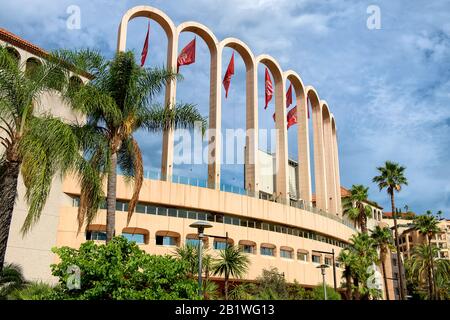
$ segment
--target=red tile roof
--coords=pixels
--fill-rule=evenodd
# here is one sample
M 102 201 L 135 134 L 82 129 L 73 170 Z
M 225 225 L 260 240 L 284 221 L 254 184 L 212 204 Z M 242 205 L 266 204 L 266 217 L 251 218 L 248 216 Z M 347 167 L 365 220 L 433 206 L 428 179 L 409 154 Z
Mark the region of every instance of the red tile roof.
M 20 48 L 33 54 L 44 58 L 48 56 L 48 52 L 26 40 L 25 40 L 18 36 L 5 29 L 1 28 L 0 29 L 0 40 L 2 40 L 15 46 Z

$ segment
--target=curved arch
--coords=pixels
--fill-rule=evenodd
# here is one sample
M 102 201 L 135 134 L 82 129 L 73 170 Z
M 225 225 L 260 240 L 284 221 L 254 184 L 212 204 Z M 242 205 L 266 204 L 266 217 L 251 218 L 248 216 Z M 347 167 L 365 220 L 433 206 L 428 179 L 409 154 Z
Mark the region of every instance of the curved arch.
M 281 202 L 288 203 L 289 201 L 289 189 L 288 166 L 288 152 L 287 129 L 286 110 L 285 81 L 282 70 L 278 62 L 272 57 L 266 54 L 262 54 L 255 58 L 256 67 L 260 63 L 265 65 L 273 76 L 275 85 L 275 125 L 277 132 L 275 167 L 276 184 L 275 188 L 276 192 L 276 197 L 281 199 Z
M 40 59 L 33 57 L 31 57 L 27 59 L 25 63 L 25 72 L 28 74 L 32 72 L 33 72 L 34 69 L 42 65 L 42 63 Z
M 181 32 L 191 32 L 201 37 L 208 47 L 210 54 L 210 88 L 209 111 L 209 121 L 208 142 L 209 151 L 208 154 L 208 186 L 211 188 L 220 189 L 220 173 L 221 141 L 220 137 L 221 127 L 220 119 L 221 111 L 220 91 L 221 57 L 218 48 L 218 41 L 216 37 L 209 28 L 197 22 L 189 21 L 181 24 L 177 27 L 177 43 L 179 39 Z
M 297 188 L 299 197 L 309 205 L 311 205 L 312 198 L 311 179 L 310 154 L 309 135 L 308 110 L 307 100 L 305 94 L 305 87 L 301 78 L 296 72 L 292 70 L 284 71 L 285 82 L 290 81 L 294 89 L 296 98 L 298 126 L 297 133 L 298 155 L 298 163 L 299 167 L 298 172 Z
M 329 211 L 333 214 L 337 214 L 337 198 L 335 180 L 334 157 L 332 137 L 331 112 L 328 105 L 325 100 L 321 100 L 322 117 L 323 125 L 323 129 L 324 151 L 326 171 L 327 189 L 327 202 Z
M 6 46 L 6 50 L 11 54 L 13 58 L 17 60 L 17 63 L 21 64 L 21 56 L 18 50 L 11 46 Z
M 222 58 L 223 49 L 227 47 L 233 49 L 240 55 L 244 62 L 246 69 L 246 130 L 247 134 L 246 138 L 245 159 L 245 179 L 244 186 L 247 191 L 254 192 L 257 197 L 259 193 L 259 182 L 258 147 L 258 113 L 257 90 L 257 76 L 255 60 L 252 52 L 248 46 L 241 40 L 234 38 L 226 38 L 219 43 L 219 54 Z
M 128 24 L 130 20 L 139 17 L 146 17 L 155 21 L 162 27 L 166 34 L 168 40 L 167 59 L 166 67 L 176 71 L 176 67 L 178 40 L 176 36 L 177 29 L 171 19 L 163 12 L 155 8 L 148 6 L 135 6 L 127 11 L 123 16 L 119 25 L 118 36 L 117 51 L 125 51 L 126 47 Z M 171 178 L 173 169 L 173 155 L 174 135 L 173 130 L 164 130 L 163 134 L 161 162 L 161 177 L 163 181 Z M 174 79 L 166 85 L 165 96 L 165 106 L 172 107 L 175 101 L 176 95 L 176 83 Z
M 340 178 L 339 159 L 338 150 L 337 135 L 337 131 L 336 122 L 333 114 L 331 114 L 331 120 L 332 142 L 332 146 L 334 166 L 334 172 L 336 193 L 337 207 L 336 213 L 340 216 L 342 216 L 342 212 L 341 189 Z
M 305 89 L 305 94 L 308 100 L 311 104 L 312 114 L 313 134 L 314 156 L 313 154 L 314 162 L 316 207 L 327 212 L 328 197 L 327 192 L 326 169 L 324 145 L 323 128 L 322 106 L 320 98 L 315 88 L 311 86 L 307 86 Z

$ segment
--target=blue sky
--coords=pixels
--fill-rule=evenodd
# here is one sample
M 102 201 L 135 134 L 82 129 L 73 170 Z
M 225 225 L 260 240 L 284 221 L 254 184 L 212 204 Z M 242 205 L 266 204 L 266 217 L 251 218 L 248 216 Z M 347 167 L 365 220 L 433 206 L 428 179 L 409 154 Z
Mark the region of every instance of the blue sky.
M 353 184 L 364 184 L 370 187 L 370 197 L 390 211 L 387 195 L 370 182 L 376 172 L 375 168 L 388 159 L 406 165 L 409 184 L 398 196 L 397 204 L 402 207 L 406 204 L 416 212 L 443 210 L 448 219 L 450 210 L 450 23 L 450 1 L 375 1 L 251 0 L 143 1 L 69 0 L 17 0 L 1 3 L 0 26 L 48 50 L 60 48 L 97 48 L 109 57 L 115 52 L 118 26 L 122 14 L 132 6 L 144 4 L 161 9 L 177 24 L 190 20 L 197 21 L 209 27 L 219 40 L 231 36 L 245 41 L 255 54 L 268 53 L 278 60 L 283 70 L 293 69 L 301 76 L 305 84 L 313 85 L 328 103 L 337 120 L 342 185 L 349 187 Z M 205 116 L 208 109 L 209 55 L 205 44 L 197 38 L 197 63 L 181 69 L 185 79 L 178 87 L 177 99 L 195 103 Z M 236 55 L 236 74 L 232 80 L 229 99 L 223 102 L 223 128 L 243 128 L 245 123 L 245 90 L 243 61 Z M 151 25 L 150 48 L 147 66 L 162 66 L 165 62 L 165 49 L 167 41 L 161 28 L 154 21 Z M 147 169 L 157 168 L 160 162 L 160 136 L 138 133 Z M 146 30 L 146 19 L 137 19 L 130 22 L 127 48 L 140 54 Z M 260 125 L 264 128 L 273 128 L 272 114 L 274 106 L 272 102 L 267 111 L 263 111 L 263 67 L 259 66 Z M 369 16 L 366 10 L 369 5 L 378 5 L 381 11 L 381 30 L 369 30 L 365 22 Z M 67 9 L 72 4 L 81 8 L 81 29 L 71 30 L 66 27 Z M 223 166 L 223 177 L 229 184 L 242 185 L 242 166 Z M 202 177 L 206 176 L 206 169 L 202 166 L 176 167 L 181 174 Z M 289 153 L 296 157 L 296 125 L 289 130 Z M 180 47 L 186 45 L 194 36 L 187 33 L 182 35 Z M 230 48 L 224 52 L 224 71 L 231 55 Z

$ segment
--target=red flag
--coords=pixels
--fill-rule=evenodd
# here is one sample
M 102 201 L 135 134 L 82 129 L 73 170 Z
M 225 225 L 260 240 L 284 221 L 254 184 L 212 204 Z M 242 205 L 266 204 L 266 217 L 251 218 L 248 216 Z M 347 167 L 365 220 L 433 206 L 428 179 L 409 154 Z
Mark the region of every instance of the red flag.
M 194 39 L 184 47 L 178 57 L 177 62 L 177 73 L 178 71 L 180 66 L 184 65 L 188 65 L 194 63 L 195 61 L 195 51 L 196 37 L 194 37 Z
M 288 108 L 292 103 L 292 85 L 291 83 L 286 93 L 286 108 Z
M 288 129 L 293 125 L 297 123 L 297 106 L 296 106 L 290 110 L 287 115 L 287 129 Z
M 233 52 L 223 80 L 223 85 L 225 89 L 226 94 L 225 97 L 227 98 L 229 88 L 231 80 L 231 76 L 234 75 L 234 52 Z
M 148 51 L 149 39 L 150 25 L 150 21 L 148 24 L 148 28 L 144 44 L 143 49 L 141 55 L 141 67 L 144 66 L 146 59 Z
M 272 98 L 273 94 L 273 88 L 270 76 L 267 67 L 265 70 L 265 109 L 267 108 L 268 104 Z

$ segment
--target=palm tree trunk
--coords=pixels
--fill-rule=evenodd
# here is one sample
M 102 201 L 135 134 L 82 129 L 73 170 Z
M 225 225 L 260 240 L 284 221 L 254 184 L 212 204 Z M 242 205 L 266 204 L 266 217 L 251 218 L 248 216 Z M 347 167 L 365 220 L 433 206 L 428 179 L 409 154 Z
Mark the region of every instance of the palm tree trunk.
M 354 284 L 355 288 L 353 294 L 354 300 L 360 300 L 361 296 L 360 298 L 359 285 L 359 279 L 357 278 L 352 279 L 354 280 Z
M 225 272 L 224 283 L 225 299 L 226 300 L 228 300 L 228 289 L 229 275 L 226 273 Z
M 430 300 L 435 299 L 436 299 L 435 295 L 436 289 L 435 291 L 434 274 L 434 258 L 432 252 L 431 241 L 429 236 L 427 233 L 426 237 L 430 251 L 430 262 L 429 266 L 430 266 L 428 271 L 429 277 L 429 286 Z
M 367 219 L 364 215 L 361 219 L 361 223 L 360 221 L 361 227 L 361 232 L 365 234 L 369 233 L 368 232 L 367 227 Z
M 399 282 L 400 288 L 399 287 L 400 300 L 405 300 L 404 284 L 403 277 L 403 265 L 401 257 L 398 232 L 397 221 L 395 209 L 395 204 L 394 193 L 393 189 L 390 194 L 391 198 L 391 202 L 392 212 L 394 220 L 394 228 L 395 238 L 397 261 L 399 278 Z
M 112 240 L 115 235 L 115 218 L 116 202 L 117 174 L 116 170 L 117 164 L 117 152 L 112 152 L 111 157 L 110 170 L 108 175 L 107 184 L 107 210 L 106 233 L 106 243 Z
M 346 279 L 346 294 L 347 300 L 352 300 L 352 278 L 350 274 L 350 272 L 348 272 L 345 277 Z
M 381 262 L 382 266 L 383 276 L 384 280 L 385 292 L 386 296 L 386 300 L 390 300 L 389 293 L 387 278 L 384 257 Z
M 4 264 L 10 228 L 17 190 L 18 179 L 20 168 L 20 162 L 16 161 L 7 161 L 3 168 L 4 172 L 0 178 L 0 249 L 0 272 L 2 269 Z

